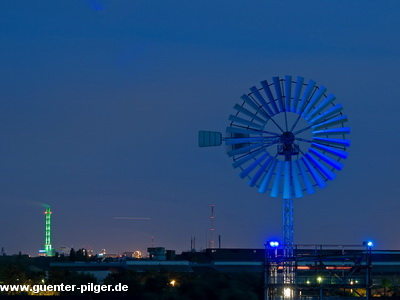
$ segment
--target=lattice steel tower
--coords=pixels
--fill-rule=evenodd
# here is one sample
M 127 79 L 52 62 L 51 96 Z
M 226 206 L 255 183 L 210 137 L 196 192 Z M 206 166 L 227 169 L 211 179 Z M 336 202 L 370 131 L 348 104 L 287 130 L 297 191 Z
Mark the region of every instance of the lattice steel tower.
M 52 248 L 51 241 L 51 215 L 52 213 L 49 206 L 46 207 L 45 216 L 45 240 L 44 249 L 47 257 L 48 256 L 53 256 L 54 254 L 54 249 Z

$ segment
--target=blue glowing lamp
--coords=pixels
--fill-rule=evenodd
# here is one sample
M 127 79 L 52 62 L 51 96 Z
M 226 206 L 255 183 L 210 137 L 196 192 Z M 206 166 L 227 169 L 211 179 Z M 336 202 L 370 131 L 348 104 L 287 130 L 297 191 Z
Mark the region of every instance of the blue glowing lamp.
M 270 247 L 277 248 L 279 246 L 279 242 L 277 241 L 270 241 L 269 243 Z
M 374 243 L 371 241 L 366 241 L 362 243 L 364 244 L 362 245 L 368 246 L 366 247 L 370 247 L 369 248 L 374 246 Z

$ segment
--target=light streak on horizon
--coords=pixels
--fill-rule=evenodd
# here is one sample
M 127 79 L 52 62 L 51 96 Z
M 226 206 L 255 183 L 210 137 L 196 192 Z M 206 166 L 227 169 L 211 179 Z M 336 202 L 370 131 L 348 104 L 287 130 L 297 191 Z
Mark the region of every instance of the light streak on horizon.
M 151 218 L 143 217 L 113 217 L 113 219 L 118 220 L 151 220 Z

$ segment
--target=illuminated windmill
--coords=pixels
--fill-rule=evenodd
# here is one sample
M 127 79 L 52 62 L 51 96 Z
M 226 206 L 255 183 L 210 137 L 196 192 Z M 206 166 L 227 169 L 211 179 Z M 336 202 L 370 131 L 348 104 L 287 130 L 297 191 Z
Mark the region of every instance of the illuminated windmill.
M 315 187 L 324 188 L 328 182 L 336 177 L 334 171 L 342 169 L 343 165 L 340 161 L 347 158 L 346 148 L 350 146 L 350 141 L 346 139 L 346 134 L 350 134 L 350 128 L 345 126 L 348 117 L 342 114 L 342 104 L 334 105 L 335 95 L 326 93 L 327 89 L 323 86 L 317 86 L 313 79 L 305 83 L 304 78 L 299 76 L 294 81 L 290 75 L 284 78 L 274 77 L 271 83 L 265 80 L 261 82 L 261 88 L 251 87 L 249 93 L 241 96 L 243 102 L 234 106 L 235 113 L 229 116 L 230 123 L 226 130 L 225 138 L 220 132 L 204 131 L 199 131 L 199 147 L 219 146 L 224 141 L 228 148 L 227 153 L 233 160 L 233 167 L 239 169 L 241 178 L 247 178 L 249 186 L 258 188 L 259 193 L 268 193 L 272 197 L 283 197 L 283 231 L 284 253 L 286 258 L 293 257 L 293 198 L 302 198 L 305 192 L 309 194 L 315 193 Z M 288 265 L 284 267 L 284 284 L 293 284 L 293 266 Z

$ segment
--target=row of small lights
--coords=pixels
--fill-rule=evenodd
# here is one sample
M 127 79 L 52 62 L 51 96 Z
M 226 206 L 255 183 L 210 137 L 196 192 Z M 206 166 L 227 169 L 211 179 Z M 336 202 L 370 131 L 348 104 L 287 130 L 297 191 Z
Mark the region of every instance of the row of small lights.
M 278 245 L 280 245 L 278 241 L 269 241 L 268 243 L 270 247 L 276 248 L 280 246 Z M 365 246 L 372 247 L 374 246 L 374 243 L 371 241 L 367 241 L 363 242 L 364 247 Z
M 358 283 L 358 280 L 349 280 L 350 284 L 353 285 Z M 323 279 L 321 276 L 319 276 L 316 278 L 318 283 L 321 283 Z M 306 281 L 307 284 L 311 284 L 311 281 L 309 280 Z

